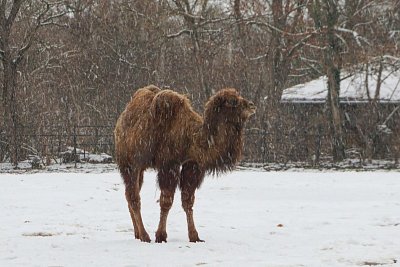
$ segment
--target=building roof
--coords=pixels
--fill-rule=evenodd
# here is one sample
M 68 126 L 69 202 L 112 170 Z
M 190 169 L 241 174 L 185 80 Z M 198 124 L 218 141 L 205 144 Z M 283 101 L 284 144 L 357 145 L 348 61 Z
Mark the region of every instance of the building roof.
M 340 96 L 340 102 L 349 104 L 369 102 L 368 91 L 370 98 L 374 98 L 378 80 L 377 72 L 370 68 L 368 75 L 368 81 L 366 84 L 366 71 L 362 70 L 351 73 L 342 71 L 342 76 Z M 319 78 L 306 83 L 297 85 L 284 90 L 281 100 L 282 103 L 325 103 L 328 91 L 327 88 L 327 76 L 321 76 Z M 380 93 L 378 99 L 380 103 L 400 103 L 400 69 L 396 70 L 383 70 L 381 77 L 381 84 Z

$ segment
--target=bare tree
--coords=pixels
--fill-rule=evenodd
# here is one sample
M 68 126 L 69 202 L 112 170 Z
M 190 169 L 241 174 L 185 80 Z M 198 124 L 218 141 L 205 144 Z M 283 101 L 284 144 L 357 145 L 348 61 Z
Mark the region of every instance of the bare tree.
M 56 19 L 64 14 L 55 8 L 55 4 L 51 2 L 43 0 L 39 1 L 17 0 L 1 0 L 0 5 L 0 57 L 3 67 L 2 103 L 4 108 L 4 117 L 6 134 L 9 138 L 9 149 L 11 153 L 11 159 L 14 165 L 17 165 L 18 157 L 18 146 L 17 133 L 19 124 L 16 94 L 18 87 L 18 68 L 26 53 L 35 41 L 36 34 L 41 27 L 48 25 Z M 23 29 L 18 27 L 25 27 Z
M 332 154 L 335 161 L 342 160 L 345 156 L 345 151 L 343 125 L 343 114 L 339 102 L 341 74 L 344 67 L 348 73 L 351 69 L 358 69 L 357 64 L 367 64 L 372 58 L 381 56 L 386 53 L 393 53 L 393 40 L 389 39 L 391 29 L 385 28 L 382 24 L 393 24 L 392 20 L 381 19 L 384 17 L 389 17 L 396 5 L 393 1 L 380 1 L 366 0 L 348 1 L 326 0 L 315 0 L 309 2 L 308 9 L 312 18 L 315 27 L 320 33 L 312 49 L 316 50 L 322 60 L 315 60 L 321 63 L 323 73 L 328 77 L 328 95 L 326 105 L 326 109 L 329 120 L 329 126 L 332 138 Z M 375 96 L 371 96 L 371 110 L 374 111 L 370 118 L 374 118 L 379 115 L 378 108 L 376 101 L 379 97 L 379 89 L 380 82 L 378 81 L 378 86 L 375 91 Z M 382 71 L 382 64 L 377 76 L 380 81 Z M 368 87 L 368 80 L 366 79 L 365 86 Z M 384 4 L 384 10 L 382 10 L 382 4 Z M 375 121 L 380 121 L 376 117 Z
M 328 94 L 326 102 L 327 111 L 332 138 L 332 153 L 334 161 L 339 161 L 345 159 L 345 153 L 343 137 L 342 119 L 343 115 L 340 108 L 340 101 L 339 97 L 340 93 L 340 76 L 343 63 L 341 54 L 342 52 L 342 44 L 336 33 L 336 29 L 339 22 L 339 17 L 338 4 L 336 0 L 314 0 L 310 5 L 310 12 L 316 29 L 324 33 L 320 36 L 319 40 L 323 53 L 323 66 L 324 72 L 327 76 L 328 90 Z
M 1 101 L 0 112 L 4 120 L 0 120 L 0 158 L 18 159 L 18 142 L 28 143 L 28 137 L 18 141 L 19 126 L 31 125 L 29 135 L 48 129 L 48 124 L 61 125 L 71 134 L 75 125 L 112 125 L 135 89 L 150 84 L 168 86 L 181 92 L 189 94 L 195 108 L 201 111 L 203 102 L 214 88 L 233 87 L 240 89 L 242 94 L 257 104 L 259 112 L 249 123 L 249 128 L 255 128 L 260 132 L 269 132 L 262 151 L 268 151 L 267 160 L 289 160 L 292 151 L 305 154 L 306 143 L 301 141 L 316 128 L 316 121 L 310 113 L 297 114 L 297 121 L 308 121 L 308 127 L 293 126 L 290 110 L 283 109 L 280 100 L 284 88 L 325 75 L 329 77 L 329 97 L 325 114 L 318 119 L 319 128 L 333 130 L 326 140 L 330 145 L 321 144 L 323 153 L 329 152 L 326 147 L 336 144 L 335 159 L 339 160 L 343 155 L 343 143 L 347 142 L 348 135 L 342 127 L 342 111 L 338 105 L 340 74 L 347 73 L 353 69 L 390 56 L 398 59 L 400 34 L 398 30 L 400 18 L 399 0 L 312 0 L 242 0 L 206 1 L 179 0 L 163 1 L 156 0 L 138 1 L 76 0 L 72 1 L 38 0 L 0 0 L 0 71 Z M 370 114 L 356 121 L 362 134 L 370 144 L 375 126 L 385 121 L 388 116 L 379 103 L 379 89 L 370 95 L 371 103 Z M 396 111 L 388 122 L 393 123 L 399 115 Z
M 182 29 L 175 33 L 167 34 L 166 38 L 175 38 L 184 35 L 189 36 L 191 43 L 189 50 L 192 50 L 198 82 L 199 86 L 204 94 L 203 98 L 206 99 L 210 97 L 213 92 L 209 82 L 209 71 L 207 62 L 210 63 L 209 59 L 211 51 L 206 49 L 206 44 L 210 44 L 209 40 L 213 39 L 217 34 L 217 36 L 223 32 L 223 29 L 217 27 L 213 30 L 212 26 L 222 21 L 229 19 L 228 17 L 222 15 L 222 13 L 213 14 L 213 10 L 216 10 L 210 4 L 208 0 L 197 1 L 181 0 L 172 0 L 173 4 L 170 6 L 171 14 L 172 16 L 176 15 L 182 18 Z

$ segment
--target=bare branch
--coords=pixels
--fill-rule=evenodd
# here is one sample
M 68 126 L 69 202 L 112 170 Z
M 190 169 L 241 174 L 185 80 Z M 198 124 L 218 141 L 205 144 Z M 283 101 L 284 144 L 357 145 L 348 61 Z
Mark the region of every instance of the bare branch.
M 358 45 L 359 46 L 361 47 L 362 45 L 360 41 L 360 40 L 365 42 L 366 44 L 371 45 L 366 38 L 365 38 L 361 36 L 355 31 L 349 29 L 338 27 L 336 27 L 337 32 L 338 31 L 352 34 L 354 38 Z
M 314 33 L 310 34 L 302 39 L 293 46 L 288 52 L 288 56 L 291 57 L 294 53 L 296 51 L 305 45 L 308 40 L 312 37 L 315 36 L 316 30 Z
M 305 72 L 304 74 L 290 74 L 287 76 L 296 78 L 305 77 L 306 76 Z
M 41 12 L 36 19 L 37 23 L 36 28 L 35 26 L 35 30 L 40 26 L 42 19 L 45 15 L 48 11 L 49 13 L 50 8 L 50 4 L 46 1 L 42 1 L 45 2 L 46 7 L 45 7 L 44 11 Z
M 45 22 L 40 23 L 40 26 L 47 26 L 52 25 L 62 27 L 67 27 L 67 25 L 65 24 L 60 24 L 55 22 L 51 20 L 47 20 L 46 18 Z M 55 17 L 51 18 L 53 19 L 57 17 L 63 17 L 61 16 L 65 15 L 65 13 L 63 14 L 59 14 Z
M 19 49 L 16 57 L 14 61 L 14 64 L 18 64 L 23 58 L 26 52 L 31 46 L 33 42 L 33 40 L 39 28 L 42 27 L 53 24 L 53 20 L 60 17 L 64 16 L 67 12 L 63 12 L 52 15 L 46 18 L 44 18 L 46 15 L 51 9 L 52 5 L 47 2 L 48 1 L 43 1 L 45 4 L 45 9 L 37 16 L 36 21 L 36 25 L 30 30 L 28 35 L 24 38 L 24 45 Z M 58 3 L 53 3 L 53 5 L 57 4 Z
M 317 73 L 322 76 L 323 75 L 325 74 L 322 72 L 316 67 L 313 65 L 315 64 L 319 65 L 320 63 L 319 61 L 305 58 L 304 57 L 300 57 L 301 60 L 311 69 L 316 73 Z
M 327 46 L 320 46 L 314 45 L 307 43 L 306 42 L 305 46 L 316 49 L 320 50 L 324 50 L 327 49 Z
M 346 46 L 347 50 L 349 46 L 348 45 L 345 39 L 339 34 L 335 34 L 336 37 L 340 40 L 341 40 L 341 42 Z
M 386 125 L 387 123 L 400 108 L 400 106 L 397 106 L 388 116 L 383 123 L 383 125 Z
M 249 58 L 250 61 L 254 61 L 262 59 L 265 59 L 268 55 L 268 53 L 255 57 L 251 58 Z
M 5 25 L 7 29 L 10 29 L 15 20 L 16 17 L 24 0 L 14 0 L 12 5 L 11 10 L 8 17 L 7 16 Z M 2 2 L 7 2 L 5 1 L 4 1 Z
M 269 23 L 264 22 L 260 22 L 256 21 L 252 20 L 254 21 L 247 21 L 246 24 L 249 25 L 254 25 L 266 27 L 270 29 L 272 31 L 276 31 L 280 33 L 285 36 L 295 37 L 299 37 L 306 36 L 307 39 L 309 35 L 314 35 L 320 33 L 321 33 L 324 28 L 320 30 L 321 29 L 316 29 L 312 31 L 308 32 L 293 33 L 282 30 Z
M 25 43 L 23 47 L 19 49 L 17 55 L 15 59 L 13 60 L 14 64 L 17 64 L 23 59 L 24 55 L 29 48 L 31 47 L 33 41 L 34 35 L 35 37 L 36 30 L 31 32 L 28 37 L 27 40 L 23 40 L 26 41 L 23 43 Z
M 180 36 L 184 34 L 190 35 L 194 33 L 193 32 L 192 30 L 185 29 L 183 30 L 182 30 L 176 33 L 167 35 L 166 34 L 166 38 L 175 38 Z
M 390 59 L 395 61 L 396 62 L 400 62 L 400 57 L 396 57 L 392 55 L 382 55 L 384 56 L 380 56 L 379 59 L 381 58 L 384 59 Z
M 190 5 L 188 1 L 186 0 L 173 0 L 173 1 L 178 9 L 177 14 L 182 15 L 188 22 L 193 23 L 194 23 L 195 19 L 201 20 L 205 19 L 201 16 L 197 16 L 190 13 L 191 11 Z M 183 6 L 181 2 L 183 2 L 185 6 L 185 7 Z
M 118 57 L 118 61 L 119 61 L 128 65 L 131 67 L 137 67 L 137 64 L 133 63 L 126 59 L 126 57 L 124 56 L 115 49 L 112 46 L 112 45 L 103 40 L 101 40 L 101 42 L 110 48 L 114 54 Z
M 204 26 L 204 25 L 216 23 L 225 21 L 230 20 L 233 18 L 226 17 L 226 18 L 211 19 L 203 21 L 204 22 L 199 23 L 199 26 Z
M 55 14 L 47 18 L 40 22 L 40 26 L 53 25 L 58 25 L 53 22 L 53 20 L 57 18 L 63 17 L 67 12 L 60 12 L 62 13 Z
M 309 59 L 301 56 L 300 58 L 301 60 L 317 64 L 319 64 L 321 63 L 317 60 Z

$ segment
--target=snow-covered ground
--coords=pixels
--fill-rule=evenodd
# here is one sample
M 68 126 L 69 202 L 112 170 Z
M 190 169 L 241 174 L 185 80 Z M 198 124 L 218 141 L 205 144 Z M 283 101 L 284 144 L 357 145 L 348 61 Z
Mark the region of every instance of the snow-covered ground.
M 206 243 L 188 243 L 185 214 L 180 206 L 180 198 L 177 193 L 168 221 L 168 244 L 142 243 L 134 239 L 122 182 L 116 171 L 108 173 L 62 173 L 0 174 L 0 266 L 227 266 L 400 266 L 400 172 L 314 172 L 310 171 L 287 172 L 238 171 L 217 178 L 207 177 L 202 187 L 196 194 L 195 219 L 199 235 Z M 145 181 L 142 191 L 142 208 L 145 225 L 153 240 L 159 217 L 158 197 L 159 193 L 155 181 L 155 173 L 150 172 L 145 174 Z

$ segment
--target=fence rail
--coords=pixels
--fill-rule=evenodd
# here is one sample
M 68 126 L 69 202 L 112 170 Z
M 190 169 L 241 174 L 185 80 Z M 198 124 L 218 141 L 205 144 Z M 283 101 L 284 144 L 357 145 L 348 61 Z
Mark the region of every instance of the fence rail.
M 22 127 L 18 128 L 17 139 L 20 145 L 17 154 L 20 160 L 27 159 L 33 155 L 43 159 L 52 159 L 56 161 L 72 160 L 76 163 L 86 159 L 87 155 L 105 153 L 111 156 L 110 159 L 114 154 L 114 141 L 113 132 L 114 126 L 110 125 L 77 125 L 69 128 L 61 126 L 43 127 L 44 131 L 32 131 L 33 127 Z M 283 163 L 301 161 L 309 162 L 311 164 L 318 164 L 319 160 L 330 159 L 331 140 L 328 133 L 319 130 L 316 132 L 285 132 L 274 134 L 264 130 L 263 129 L 245 129 L 244 140 L 244 162 L 266 164 L 264 163 L 273 162 Z M 384 153 L 380 157 L 390 159 L 397 162 L 400 148 L 400 144 L 392 140 L 390 144 L 379 144 L 384 147 Z M 347 151 L 348 157 L 354 157 L 364 160 L 367 158 L 363 145 L 355 146 L 353 144 Z M 0 161 L 4 161 L 8 159 L 8 145 L 6 136 L 0 134 Z M 346 134 L 345 139 L 351 141 L 360 137 L 354 134 Z M 70 153 L 69 158 L 65 156 L 69 150 Z
M 33 155 L 42 158 L 54 159 L 57 162 L 63 160 L 63 157 L 68 151 L 74 153 L 71 157 L 75 159 L 75 163 L 80 161 L 80 153 L 84 157 L 89 153 L 106 153 L 112 156 L 114 150 L 113 133 L 113 126 L 107 125 L 84 125 L 74 126 L 69 128 L 61 125 L 57 126 L 42 127 L 43 131 L 30 131 L 35 127 L 18 127 L 16 138 L 19 144 L 16 154 L 19 160 L 24 160 L 29 158 Z M 0 161 L 4 161 L 9 158 L 8 143 L 9 138 L 0 132 Z

